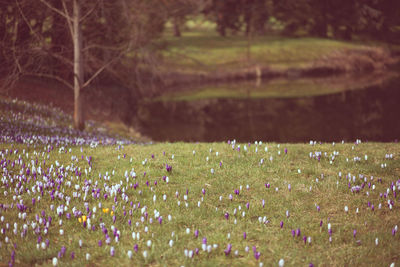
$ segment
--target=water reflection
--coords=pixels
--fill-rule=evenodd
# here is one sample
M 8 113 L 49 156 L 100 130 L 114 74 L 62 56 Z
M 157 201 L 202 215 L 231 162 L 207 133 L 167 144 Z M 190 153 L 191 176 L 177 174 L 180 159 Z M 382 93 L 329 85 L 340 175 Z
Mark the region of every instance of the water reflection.
M 373 86 L 360 90 L 352 90 L 326 95 L 302 97 L 291 97 L 281 98 L 277 97 L 261 98 L 226 98 L 202 99 L 190 101 L 161 101 L 141 103 L 138 108 L 136 124 L 141 132 L 156 141 L 224 141 L 232 138 L 242 142 L 260 140 L 282 142 L 306 142 L 310 140 L 329 141 L 352 140 L 359 138 L 372 141 L 394 141 L 400 137 L 400 79 L 396 78 L 379 86 Z

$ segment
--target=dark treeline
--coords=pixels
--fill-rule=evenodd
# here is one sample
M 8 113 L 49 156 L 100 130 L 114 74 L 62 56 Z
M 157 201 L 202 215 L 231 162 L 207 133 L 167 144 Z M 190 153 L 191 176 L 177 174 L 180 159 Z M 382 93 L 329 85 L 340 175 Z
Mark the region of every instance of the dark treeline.
M 295 35 L 299 34 L 323 37 L 330 37 L 342 39 L 352 39 L 353 36 L 361 36 L 365 38 L 377 39 L 386 41 L 397 42 L 400 40 L 400 1 L 396 0 L 224 0 L 226 1 L 213 0 L 204 11 L 207 14 L 217 23 L 217 29 L 220 34 L 224 36 L 229 31 L 233 33 L 243 32 L 257 34 L 263 34 L 267 31 L 270 24 L 280 25 L 283 33 L 287 35 Z
M 154 45 L 153 40 L 161 35 L 168 20 L 172 22 L 174 34 L 180 36 L 185 21 L 192 16 L 204 14 L 206 19 L 214 21 L 217 25 L 216 30 L 223 36 L 230 34 L 267 34 L 278 29 L 283 35 L 302 35 L 348 39 L 359 37 L 395 42 L 400 41 L 400 1 L 396 0 L 226 0 L 161 0 L 133 1 L 119 0 L 113 1 L 93 0 L 91 1 L 81 1 L 82 13 L 87 16 L 81 22 L 85 62 L 85 75 L 89 76 L 106 62 L 120 53 L 122 48 L 129 48 L 130 56 L 135 59 L 130 62 L 137 66 L 155 61 L 151 54 Z M 65 71 L 72 67 L 73 45 L 67 19 L 54 10 L 68 11 L 72 14 L 71 0 L 20 0 L 12 1 L 0 0 L 0 60 L 10 64 L 1 64 L 0 74 L 11 73 L 38 73 L 56 76 L 66 81 L 71 80 L 73 75 L 71 71 Z

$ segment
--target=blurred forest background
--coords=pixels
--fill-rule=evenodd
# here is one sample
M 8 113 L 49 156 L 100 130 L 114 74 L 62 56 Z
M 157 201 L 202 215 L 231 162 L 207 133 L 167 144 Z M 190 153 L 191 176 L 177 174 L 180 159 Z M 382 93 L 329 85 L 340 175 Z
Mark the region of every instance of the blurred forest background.
M 168 41 L 176 42 L 186 32 L 190 32 L 196 36 L 206 33 L 213 38 L 227 38 L 239 35 L 245 46 L 250 47 L 256 38 L 267 36 L 279 36 L 285 38 L 313 37 L 358 42 L 387 43 L 395 45 L 400 44 L 400 1 L 396 0 L 211 0 L 118 0 L 111 1 L 99 0 L 82 1 L 76 0 L 0 0 L 0 76 L 4 88 L 11 88 L 14 83 L 22 78 L 37 78 L 46 81 L 55 81 L 74 90 L 74 111 L 75 127 L 82 129 L 84 120 L 81 112 L 84 101 L 81 97 L 83 91 L 92 86 L 117 84 L 130 89 L 130 98 L 139 99 L 145 96 L 154 96 L 162 83 L 161 73 L 167 53 Z M 180 60 L 177 52 L 174 61 L 186 60 L 184 54 Z M 312 41 L 306 49 L 313 50 Z M 250 48 L 246 57 L 250 58 Z

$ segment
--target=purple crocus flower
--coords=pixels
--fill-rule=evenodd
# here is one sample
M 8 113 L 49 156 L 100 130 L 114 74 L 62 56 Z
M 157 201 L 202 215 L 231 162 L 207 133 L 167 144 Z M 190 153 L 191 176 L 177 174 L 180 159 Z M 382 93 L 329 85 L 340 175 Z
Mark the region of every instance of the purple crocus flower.
M 286 155 L 288 151 L 286 147 L 284 150 L 284 151 Z
M 75 253 L 73 252 L 72 251 L 70 255 L 72 260 L 75 258 Z
M 229 213 L 227 211 L 224 215 L 224 216 L 228 221 L 229 217 Z
M 197 238 L 199 234 L 199 232 L 197 228 L 194 232 L 195 237 Z
M 245 232 L 243 232 L 243 238 L 246 239 L 247 235 L 247 233 Z
M 99 240 L 98 242 L 98 246 L 101 247 L 102 245 L 102 240 Z
M 206 192 L 204 188 L 202 188 L 202 193 L 204 196 Z
M 296 235 L 299 236 L 300 236 L 301 232 L 299 227 L 296 231 Z
M 135 244 L 134 247 L 134 251 L 137 252 L 138 250 L 138 244 Z
M 262 206 L 264 209 L 265 205 L 265 201 L 266 200 L 262 199 Z
M 248 201 L 246 204 L 246 207 L 248 210 L 250 205 Z
M 304 244 L 306 244 L 307 238 L 307 236 L 303 236 L 303 240 Z
M 227 247 L 224 251 L 226 256 L 228 256 L 230 254 L 232 247 L 233 246 L 229 243 L 227 246 Z
M 295 231 L 295 230 L 291 230 L 291 233 L 294 238 L 296 234 Z
M 65 256 L 64 255 L 66 251 L 66 247 L 64 246 L 62 246 L 60 252 L 61 252 L 61 256 Z
M 166 170 L 167 172 L 171 172 L 172 170 L 172 166 L 171 166 L 167 164 L 166 165 Z
M 282 220 L 280 223 L 280 227 L 283 228 L 284 222 Z
M 357 232 L 355 228 L 353 231 L 353 236 L 355 239 L 356 235 Z
M 258 260 L 260 258 L 261 254 L 260 252 L 255 251 L 254 254 L 255 259 Z

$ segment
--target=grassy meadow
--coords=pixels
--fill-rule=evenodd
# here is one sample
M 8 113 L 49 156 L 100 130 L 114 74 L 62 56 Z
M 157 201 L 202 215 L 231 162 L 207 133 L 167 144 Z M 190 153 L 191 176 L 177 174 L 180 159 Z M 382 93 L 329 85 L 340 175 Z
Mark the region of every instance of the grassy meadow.
M 162 40 L 166 48 L 163 55 L 166 71 L 171 69 L 185 73 L 212 73 L 216 71 L 233 71 L 254 66 L 267 66 L 272 69 L 277 70 L 283 70 L 293 68 L 302 68 L 310 66 L 316 61 L 324 58 L 332 54 L 350 50 L 362 51 L 376 47 L 385 48 L 387 44 L 356 41 L 344 41 L 332 39 L 309 37 L 287 37 L 274 34 L 247 37 L 242 34 L 230 35 L 224 37 L 219 35 L 212 26 L 203 27 L 201 26 L 195 27 L 189 23 L 181 37 L 175 37 L 168 28 Z
M 278 266 L 388 266 L 393 263 L 400 264 L 399 201 L 400 179 L 400 145 L 396 143 L 371 143 L 355 140 L 333 143 L 282 144 L 261 142 L 239 144 L 232 140 L 221 143 L 134 143 L 102 132 L 102 137 L 96 138 L 96 126 L 91 136 L 65 130 L 66 126 L 57 124 L 72 119 L 59 111 L 38 106 L 31 106 L 30 112 L 23 111 L 24 103 L 16 101 L 7 104 L 8 109 L 0 108 L 1 128 L 0 151 L 1 179 L 0 206 L 0 263 L 18 266 L 113 266 Z

